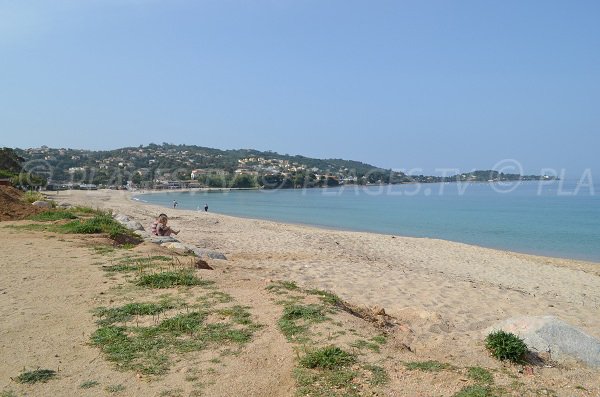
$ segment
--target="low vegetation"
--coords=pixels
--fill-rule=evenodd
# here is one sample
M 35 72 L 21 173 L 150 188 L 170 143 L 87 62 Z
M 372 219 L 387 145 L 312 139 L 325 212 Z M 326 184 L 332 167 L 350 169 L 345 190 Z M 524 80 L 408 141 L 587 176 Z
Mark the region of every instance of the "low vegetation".
M 389 377 L 384 367 L 364 361 L 366 355 L 346 350 L 339 344 L 330 343 L 345 334 L 345 340 L 356 336 L 357 340 L 345 342 L 348 347 L 357 349 L 368 348 L 371 354 L 380 355 L 380 347 L 387 342 L 385 336 L 377 335 L 368 340 L 359 336 L 354 330 L 344 328 L 343 323 L 334 320 L 334 317 L 346 311 L 343 301 L 333 293 L 316 289 L 304 290 L 292 282 L 278 281 L 268 286 L 267 290 L 276 295 L 286 295 L 286 299 L 275 302 L 283 306 L 282 314 L 278 322 L 279 328 L 288 341 L 296 344 L 299 352 L 298 361 L 294 374 L 298 388 L 296 394 L 303 396 L 354 396 L 374 394 L 375 390 L 389 382 Z M 314 303 L 316 295 L 321 303 Z
M 19 383 L 29 384 L 40 383 L 38 382 L 44 383 L 56 377 L 57 374 L 56 371 L 48 369 L 37 369 L 33 371 L 22 372 L 15 380 Z
M 515 363 L 519 363 L 523 362 L 524 355 L 528 351 L 527 346 L 521 338 L 511 333 L 500 330 L 500 331 L 493 332 L 488 335 L 485 340 L 486 347 L 494 357 L 500 360 L 507 360 Z
M 430 360 L 428 361 L 424 361 L 410 362 L 405 364 L 406 368 L 410 370 L 418 370 L 426 372 L 436 372 L 451 368 L 450 364 L 438 362 L 439 361 Z
M 308 352 L 300 361 L 300 364 L 306 368 L 336 369 L 348 366 L 356 362 L 356 358 L 351 354 L 336 346 L 328 346 L 323 348 Z
M 180 269 L 181 270 L 169 271 L 165 271 L 154 273 L 140 275 L 136 282 L 136 285 L 151 288 L 156 288 L 160 289 L 171 288 L 179 286 L 202 286 L 206 287 L 215 283 L 208 280 L 204 280 L 197 277 L 192 270 Z
M 72 234 L 105 234 L 119 245 L 130 244 L 138 244 L 142 241 L 140 237 L 113 219 L 112 213 L 84 207 L 77 207 L 67 210 L 57 210 L 53 209 L 30 216 L 29 220 L 40 222 L 54 222 L 49 225 L 25 225 L 15 226 L 18 228 L 29 230 L 45 230 L 59 233 Z M 70 220 L 64 224 L 57 221 Z

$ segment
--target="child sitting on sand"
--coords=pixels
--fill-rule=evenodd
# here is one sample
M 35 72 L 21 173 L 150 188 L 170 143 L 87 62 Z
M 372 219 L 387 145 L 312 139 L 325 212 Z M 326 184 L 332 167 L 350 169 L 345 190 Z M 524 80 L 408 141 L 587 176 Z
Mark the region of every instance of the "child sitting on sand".
M 157 219 L 157 220 L 153 222 L 151 229 L 152 235 L 165 236 L 169 236 L 173 234 L 177 235 L 180 232 L 174 230 L 168 226 L 167 227 L 168 218 L 166 214 L 160 214 Z

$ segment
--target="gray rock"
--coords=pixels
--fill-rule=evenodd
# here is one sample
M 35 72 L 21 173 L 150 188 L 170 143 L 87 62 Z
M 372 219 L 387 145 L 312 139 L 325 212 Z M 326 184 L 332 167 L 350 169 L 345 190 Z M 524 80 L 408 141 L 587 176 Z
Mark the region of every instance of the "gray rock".
M 184 253 L 189 252 L 189 251 L 188 247 L 184 244 L 179 242 L 167 242 L 160 244 L 161 246 L 180 253 Z
M 227 260 L 226 256 L 220 252 L 202 249 L 195 247 L 194 246 L 191 250 L 198 258 L 207 257 L 211 259 Z
M 119 213 L 113 216 L 114 219 L 121 223 L 125 223 L 130 221 L 130 219 L 127 215 Z
M 49 208 L 51 207 L 51 203 L 47 201 L 43 201 L 40 200 L 33 202 L 32 205 L 35 206 L 42 208 Z
M 595 368 L 600 368 L 600 340 L 586 334 L 577 328 L 570 325 L 553 316 L 541 316 L 535 317 L 526 316 L 522 317 L 512 318 L 493 326 L 488 331 L 502 330 L 513 333 L 522 338 L 530 350 L 540 352 L 550 352 L 552 359 L 559 362 L 573 359 Z
M 178 242 L 178 240 L 173 237 L 169 236 L 159 236 L 151 235 L 148 241 L 153 243 L 160 244 L 170 242 Z
M 134 231 L 141 231 L 145 230 L 141 223 L 137 221 L 133 220 L 131 220 L 128 222 L 121 223 L 128 229 Z
M 113 218 L 128 229 L 134 231 L 141 231 L 145 230 L 141 223 L 132 219 L 128 216 L 123 214 L 116 214 Z

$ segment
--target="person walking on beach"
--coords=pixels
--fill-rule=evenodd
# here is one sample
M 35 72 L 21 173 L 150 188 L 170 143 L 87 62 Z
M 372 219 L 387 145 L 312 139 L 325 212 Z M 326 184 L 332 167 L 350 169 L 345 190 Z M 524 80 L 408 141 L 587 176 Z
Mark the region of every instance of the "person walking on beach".
M 180 231 L 176 231 L 167 225 L 168 219 L 167 214 L 161 213 L 158 217 L 153 223 L 151 227 L 151 234 L 159 236 L 169 236 L 173 234 L 177 235 Z
M 177 201 L 173 200 L 173 208 L 175 209 L 177 207 L 178 203 Z
M 204 207 L 205 212 L 208 212 L 208 204 L 206 203 Z

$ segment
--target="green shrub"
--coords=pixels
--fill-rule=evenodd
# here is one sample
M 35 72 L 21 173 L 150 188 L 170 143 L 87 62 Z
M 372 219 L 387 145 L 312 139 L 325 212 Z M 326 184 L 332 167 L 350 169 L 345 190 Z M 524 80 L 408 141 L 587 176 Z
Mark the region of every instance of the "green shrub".
M 23 200 L 28 203 L 32 203 L 36 201 L 42 201 L 46 200 L 42 193 L 34 191 L 26 191 L 23 196 Z
M 486 338 L 485 342 L 487 348 L 496 359 L 503 360 L 508 360 L 517 363 L 522 362 L 524 354 L 527 352 L 527 346 L 521 338 L 511 333 L 500 330 L 489 334 Z

